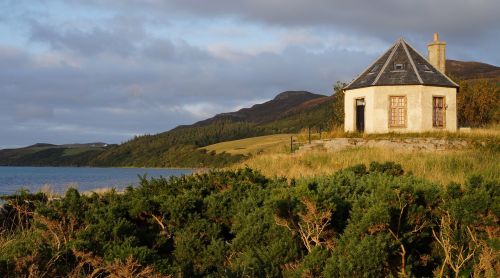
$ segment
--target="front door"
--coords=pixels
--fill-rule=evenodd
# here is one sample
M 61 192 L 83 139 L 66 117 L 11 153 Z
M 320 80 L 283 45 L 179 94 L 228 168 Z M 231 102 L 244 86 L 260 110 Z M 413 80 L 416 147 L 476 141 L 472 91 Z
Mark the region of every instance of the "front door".
M 365 126 L 365 103 L 364 99 L 356 99 L 356 130 L 359 132 L 364 132 Z
M 433 97 L 433 127 L 440 128 L 444 128 L 445 126 L 445 101 L 444 97 Z

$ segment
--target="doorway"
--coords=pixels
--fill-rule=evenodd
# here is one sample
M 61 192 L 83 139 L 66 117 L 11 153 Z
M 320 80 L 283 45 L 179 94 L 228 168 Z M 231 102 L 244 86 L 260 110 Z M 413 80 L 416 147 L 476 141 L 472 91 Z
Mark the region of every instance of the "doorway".
M 440 128 L 444 128 L 445 126 L 445 109 L 446 109 L 444 97 L 433 97 L 433 127 Z
M 356 99 L 356 130 L 359 132 L 364 132 L 365 128 L 365 102 L 364 98 L 360 99 Z

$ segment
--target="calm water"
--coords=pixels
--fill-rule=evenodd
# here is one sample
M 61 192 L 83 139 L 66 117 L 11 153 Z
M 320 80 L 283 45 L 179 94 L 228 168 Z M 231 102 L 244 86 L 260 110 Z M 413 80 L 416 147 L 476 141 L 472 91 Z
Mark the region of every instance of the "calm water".
M 10 194 L 22 188 L 26 188 L 33 192 L 38 190 L 43 185 L 48 184 L 57 192 L 63 193 L 70 186 L 83 191 L 106 187 L 114 187 L 120 189 L 132 185 L 137 185 L 139 181 L 138 175 L 142 175 L 147 174 L 148 177 L 158 177 L 179 176 L 185 174 L 190 174 L 193 170 L 185 169 L 159 169 L 137 168 L 86 168 L 64 167 L 0 167 L 0 194 Z

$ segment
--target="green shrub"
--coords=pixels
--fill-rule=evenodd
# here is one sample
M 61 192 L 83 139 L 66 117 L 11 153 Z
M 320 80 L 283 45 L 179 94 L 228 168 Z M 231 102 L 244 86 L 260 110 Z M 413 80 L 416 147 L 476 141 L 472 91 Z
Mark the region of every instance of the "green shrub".
M 0 215 L 0 276 L 19 277 L 42 274 L 59 277 L 77 274 L 84 276 L 100 269 L 107 274 L 124 267 L 140 272 L 193 277 L 238 277 L 242 276 L 261 277 L 320 277 L 455 276 L 498 276 L 499 244 L 500 193 L 499 180 L 486 180 L 479 176 L 470 177 L 465 184 L 440 185 L 406 175 L 400 165 L 388 162 L 354 166 L 328 176 L 287 181 L 283 179 L 269 179 L 248 168 L 235 171 L 219 171 L 175 178 L 140 179 L 140 186 L 127 188 L 123 193 L 111 191 L 102 195 L 85 196 L 71 188 L 62 198 L 49 201 L 44 195 L 24 192 L 2 198 L 7 201 Z

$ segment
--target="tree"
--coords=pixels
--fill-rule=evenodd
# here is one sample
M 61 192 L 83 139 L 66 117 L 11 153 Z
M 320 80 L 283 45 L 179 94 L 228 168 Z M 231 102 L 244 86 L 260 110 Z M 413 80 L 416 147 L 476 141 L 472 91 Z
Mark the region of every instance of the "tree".
M 343 88 L 349 85 L 345 82 L 341 81 L 338 81 L 334 84 L 333 89 L 333 109 L 334 117 L 333 122 L 334 126 L 342 126 L 344 122 L 344 92 Z
M 500 120 L 500 87 L 493 81 L 485 79 L 480 79 L 476 80 L 468 80 L 460 81 L 460 90 L 457 96 L 457 113 L 459 125 L 464 126 L 478 127 L 487 125 L 493 123 L 498 123 Z

